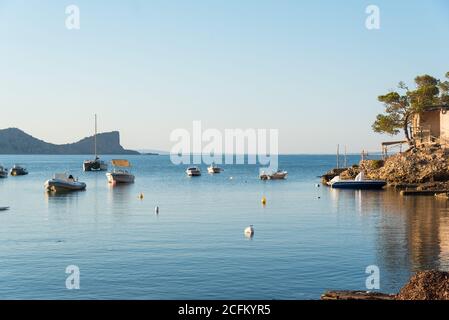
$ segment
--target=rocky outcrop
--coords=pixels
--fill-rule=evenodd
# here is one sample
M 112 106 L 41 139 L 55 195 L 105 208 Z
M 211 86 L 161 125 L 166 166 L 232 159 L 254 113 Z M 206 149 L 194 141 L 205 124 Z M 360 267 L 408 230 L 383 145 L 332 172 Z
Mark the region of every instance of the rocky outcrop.
M 322 300 L 449 300 L 449 273 L 441 271 L 431 270 L 429 271 L 421 271 L 412 276 L 408 283 L 400 290 L 398 294 L 386 294 L 377 292 L 361 291 L 326 291 L 321 297 Z
M 405 286 L 400 291 L 396 298 L 398 300 L 449 300 L 449 272 L 433 271 L 423 271 L 415 274 Z
M 437 144 L 422 146 L 392 156 L 385 160 L 365 160 L 361 161 L 358 167 L 351 168 L 341 174 L 342 178 L 353 179 L 362 169 L 368 179 L 376 179 L 385 180 L 391 185 L 414 185 L 422 188 L 441 187 L 449 183 L 449 150 L 443 148 Z
M 94 151 L 94 139 L 92 136 L 83 139 L 75 143 L 60 145 L 53 144 L 37 139 L 17 128 L 10 128 L 8 129 L 0 130 L 0 154 L 56 154 L 92 154 Z M 115 131 L 114 132 L 102 133 L 97 135 L 97 150 L 99 154 L 139 154 L 138 152 L 124 149 L 120 144 L 120 133 Z

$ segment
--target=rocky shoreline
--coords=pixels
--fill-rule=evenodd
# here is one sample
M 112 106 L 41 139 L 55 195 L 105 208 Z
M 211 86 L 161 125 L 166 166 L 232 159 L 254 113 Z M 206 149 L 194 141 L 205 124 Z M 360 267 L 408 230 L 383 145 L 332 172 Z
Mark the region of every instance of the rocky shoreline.
M 363 160 L 357 165 L 343 169 L 334 169 L 322 176 L 324 184 L 338 174 L 343 179 L 354 179 L 363 170 L 367 179 L 380 180 L 387 180 L 388 186 L 400 189 L 423 191 L 445 191 L 449 192 L 449 150 L 442 148 L 440 144 L 432 144 L 419 146 L 391 156 L 385 160 Z
M 449 199 L 449 151 L 438 144 L 434 143 L 415 147 L 401 153 L 391 156 L 384 160 L 363 160 L 349 168 L 341 169 L 333 169 L 322 176 L 322 182 L 326 183 L 338 175 L 343 179 L 354 179 L 359 173 L 363 171 L 367 179 L 387 181 L 388 186 L 401 190 L 402 195 L 436 195 L 440 198 Z M 397 294 L 387 294 L 378 292 L 360 291 L 327 291 L 321 296 L 321 300 L 449 300 L 449 273 L 434 270 L 417 272 Z
M 421 271 L 413 275 L 407 284 L 396 294 L 387 294 L 378 292 L 358 291 L 330 291 L 326 292 L 321 296 L 321 300 L 449 300 L 449 273 L 441 271 Z

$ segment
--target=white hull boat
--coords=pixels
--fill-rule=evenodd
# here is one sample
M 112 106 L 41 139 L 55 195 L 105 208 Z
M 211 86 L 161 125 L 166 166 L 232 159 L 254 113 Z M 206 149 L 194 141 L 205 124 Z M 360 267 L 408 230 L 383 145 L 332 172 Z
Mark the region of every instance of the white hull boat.
M 0 178 L 6 178 L 8 177 L 8 173 L 7 169 L 2 166 L 0 166 Z
M 112 162 L 113 170 L 110 172 L 106 173 L 107 178 L 109 183 L 114 184 L 123 184 L 134 183 L 135 179 L 135 176 L 128 171 L 131 166 L 130 162 L 127 160 L 117 159 L 110 161 Z
M 134 183 L 135 179 L 135 176 L 127 172 L 123 172 L 116 171 L 112 172 L 108 172 L 106 175 L 109 183 L 115 183 L 113 184 L 122 183 Z
M 364 190 L 371 190 L 382 189 L 387 183 L 383 180 L 366 180 L 365 177 L 364 172 L 360 172 L 354 180 L 342 180 L 339 175 L 335 177 L 330 181 L 328 183 L 329 186 L 335 189 L 343 189 Z
M 209 174 L 217 174 L 222 172 L 223 170 L 223 169 L 214 165 L 212 165 L 207 168 L 209 169 L 207 169 Z
M 186 170 L 186 174 L 191 177 L 197 176 L 201 176 L 201 172 L 199 168 L 195 167 L 191 167 Z
M 66 174 L 55 174 L 54 178 L 45 182 L 45 189 L 50 192 L 64 192 L 77 191 L 81 191 L 86 189 L 86 184 L 77 180 L 71 175 L 67 176 Z

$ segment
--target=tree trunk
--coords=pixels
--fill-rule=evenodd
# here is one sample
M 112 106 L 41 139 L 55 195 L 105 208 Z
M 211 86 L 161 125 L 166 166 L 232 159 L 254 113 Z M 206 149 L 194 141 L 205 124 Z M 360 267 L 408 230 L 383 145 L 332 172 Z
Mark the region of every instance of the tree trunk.
M 403 129 L 404 131 L 405 137 L 409 145 L 413 147 L 415 145 L 414 141 L 415 140 L 410 137 L 409 126 L 409 119 L 411 115 L 409 114 L 408 113 L 405 117 L 404 121 L 404 125 Z

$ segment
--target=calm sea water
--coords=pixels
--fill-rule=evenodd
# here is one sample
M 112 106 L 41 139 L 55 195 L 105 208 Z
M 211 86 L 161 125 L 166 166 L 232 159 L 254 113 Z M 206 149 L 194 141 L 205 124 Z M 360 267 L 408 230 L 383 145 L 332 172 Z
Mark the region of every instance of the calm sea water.
M 11 177 L 0 180 L 0 206 L 11 206 L 10 211 L 0 212 L 0 299 L 7 299 L 240 299 L 316 299 L 327 289 L 365 289 L 366 266 L 377 265 L 380 269 L 381 292 L 396 292 L 414 271 L 431 268 L 449 270 L 449 202 L 426 197 L 401 197 L 394 191 L 341 191 L 315 186 L 320 180 L 316 177 L 335 165 L 334 156 L 280 156 L 280 167 L 289 171 L 288 180 L 263 182 L 257 179 L 258 167 L 249 165 L 224 166 L 225 170 L 222 174 L 210 176 L 203 165 L 203 177 L 191 178 L 185 177 L 185 167 L 172 165 L 168 156 L 130 156 L 137 182 L 133 185 L 110 187 L 104 173 L 83 173 L 80 167 L 86 156 L 0 156 L 0 163 L 10 168 L 16 162 L 28 167 L 30 175 L 22 177 Z M 56 196 L 46 194 L 42 184 L 55 173 L 69 171 L 87 183 L 88 191 Z M 67 265 L 78 265 L 81 273 L 81 290 L 66 290 Z M 243 230 L 250 224 L 254 225 L 255 235 L 252 241 L 244 237 Z M 263 208 L 260 200 L 265 195 L 268 204 Z M 155 216 L 154 207 L 160 206 L 160 214 Z M 359 159 L 355 156 L 350 161 L 355 164 Z M 142 201 L 138 197 L 141 192 L 145 195 Z

